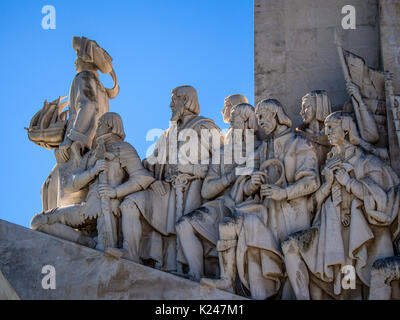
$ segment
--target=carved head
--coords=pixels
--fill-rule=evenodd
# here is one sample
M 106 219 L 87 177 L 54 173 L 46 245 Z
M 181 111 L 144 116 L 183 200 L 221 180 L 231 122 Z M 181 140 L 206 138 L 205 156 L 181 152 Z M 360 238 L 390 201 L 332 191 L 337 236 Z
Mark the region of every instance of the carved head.
M 200 109 L 196 90 L 191 86 L 186 85 L 182 86 L 176 88 L 172 90 L 171 101 L 170 106 L 172 113 L 171 121 L 177 121 L 187 114 L 198 115 L 200 111 Z
M 290 119 L 286 114 L 282 106 L 278 100 L 274 99 L 265 99 L 258 103 L 255 110 L 259 126 L 263 129 L 266 135 L 273 133 L 276 129 L 278 125 L 284 125 L 291 128 L 292 123 Z
M 114 87 L 110 89 L 106 88 L 107 93 L 110 98 L 116 97 L 119 92 L 118 80 L 113 69 L 112 59 L 110 55 L 102 48 L 98 45 L 96 41 L 88 39 L 84 37 L 73 37 L 72 42 L 73 47 L 77 54 L 77 58 L 75 62 L 75 68 L 78 73 L 85 70 L 95 71 L 99 70 L 103 73 L 108 73 L 112 78 L 114 83 Z
M 347 141 L 354 145 L 358 145 L 360 143 L 360 139 L 355 122 L 353 120 L 350 114 L 342 111 L 338 111 L 331 114 L 325 119 L 325 133 L 331 145 L 341 147 Z
M 124 140 L 125 136 L 122 120 L 119 114 L 112 112 L 107 112 L 100 117 L 98 121 L 97 133 L 97 137 L 100 137 L 106 134 L 112 133 L 118 136 L 123 140 Z
M 240 129 L 244 130 L 249 129 L 257 130 L 257 120 L 254 107 L 247 103 L 242 103 L 234 106 L 231 110 L 230 119 L 229 121 L 232 129 Z
M 229 96 L 224 99 L 224 106 L 222 110 L 222 113 L 223 119 L 225 123 L 229 123 L 229 121 L 231 114 L 231 109 L 236 105 L 244 103 L 247 104 L 248 102 L 247 98 L 243 95 L 239 94 L 234 94 Z
M 303 120 L 303 124 L 309 124 L 315 119 L 321 122 L 323 122 L 327 116 L 331 113 L 331 104 L 328 96 L 326 91 L 322 90 L 317 90 L 307 93 L 302 99 L 302 104 L 300 114 Z

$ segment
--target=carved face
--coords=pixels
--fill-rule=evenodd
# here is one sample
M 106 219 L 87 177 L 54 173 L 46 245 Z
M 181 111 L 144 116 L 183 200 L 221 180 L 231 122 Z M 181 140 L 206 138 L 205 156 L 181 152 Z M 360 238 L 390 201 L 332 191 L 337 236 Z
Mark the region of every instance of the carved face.
M 171 121 L 178 121 L 183 116 L 184 110 L 184 103 L 183 98 L 178 96 L 174 93 L 172 93 L 170 107 L 172 112 Z
M 225 99 L 224 102 L 224 106 L 222 110 L 223 121 L 226 123 L 230 123 L 231 111 L 232 105 L 229 99 Z
M 83 63 L 81 59 L 82 58 L 77 57 L 77 58 L 74 63 L 75 64 L 76 72 L 78 73 L 82 71 L 83 70 L 82 67 Z
M 98 125 L 96 133 L 97 133 L 97 137 L 101 137 L 101 136 L 106 134 L 112 131 L 112 130 L 106 122 L 101 119 L 99 119 Z
M 325 122 L 325 134 L 327 137 L 331 145 L 336 146 L 340 146 L 344 143 L 346 134 L 342 127 L 341 122 L 338 120 L 331 120 Z
M 315 109 L 313 105 L 311 100 L 308 98 L 307 98 L 303 100 L 302 103 L 300 114 L 303 120 L 304 125 L 305 124 L 309 124 L 315 117 Z
M 262 128 L 266 135 L 268 135 L 274 132 L 277 126 L 277 122 L 276 115 L 275 111 L 267 105 L 267 106 L 262 107 L 257 109 L 257 110 L 256 114 L 259 126 Z

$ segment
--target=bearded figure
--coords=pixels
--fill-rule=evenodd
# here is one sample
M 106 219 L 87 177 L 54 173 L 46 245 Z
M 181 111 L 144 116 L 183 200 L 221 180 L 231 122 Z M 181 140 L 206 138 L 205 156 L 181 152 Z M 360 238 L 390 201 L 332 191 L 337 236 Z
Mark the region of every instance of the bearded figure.
M 316 151 L 310 142 L 291 131 L 291 122 L 280 103 L 274 99 L 268 99 L 260 102 L 255 109 L 259 125 L 263 130 L 267 138 L 259 148 L 260 158 L 260 171 L 256 171 L 240 182 L 246 197 L 252 197 L 240 204 L 235 206 L 233 214 L 223 219 L 219 226 L 219 240 L 217 244 L 221 269 L 221 279 L 202 279 L 201 284 L 233 292 L 237 271 L 243 285 L 250 292 L 252 299 L 265 299 L 279 294 L 285 281 L 285 268 L 283 255 L 280 244 L 290 233 L 310 227 L 311 215 L 308 204 L 308 197 L 317 190 L 320 184 Z M 284 298 L 289 290 L 285 287 Z
M 198 115 L 200 111 L 196 90 L 190 86 L 176 87 L 172 92 L 170 107 L 172 111 L 171 125 L 157 141 L 153 154 L 144 160 L 144 164 L 156 180 L 148 190 L 138 192 L 128 196 L 121 205 L 124 240 L 124 246 L 127 258 L 137 262 L 145 262 L 167 271 L 177 271 L 181 272 L 180 267 L 184 259 L 179 242 L 176 241 L 175 223 L 183 215 L 201 206 L 204 201 L 201 195 L 203 181 L 206 175 L 213 148 L 208 139 L 202 138 L 202 134 L 211 133 L 213 141 L 218 142 L 217 152 L 222 144 L 222 135 L 219 129 L 212 120 Z
M 254 155 L 254 148 L 258 146 L 258 141 L 255 141 L 255 132 L 257 129 L 257 121 L 253 107 L 245 103 L 234 106 L 231 110 L 231 114 L 229 118 L 230 125 L 229 135 L 225 137 L 225 144 L 221 152 L 220 162 L 216 164 L 211 164 L 202 186 L 201 193 L 202 197 L 208 201 L 199 208 L 183 216 L 177 223 L 176 227 L 178 237 L 182 246 L 183 252 L 189 266 L 189 275 L 192 280 L 199 281 L 204 275 L 206 267 L 213 270 L 209 265 L 207 258 L 215 257 L 215 251 L 218 239 L 218 226 L 220 221 L 226 216 L 230 215 L 234 203 L 238 203 L 243 200 L 236 197 L 232 198 L 231 192 L 235 182 L 240 176 L 240 172 L 236 172 L 236 168 L 243 165 L 235 157 L 235 150 L 247 155 L 247 160 Z M 258 166 L 258 162 L 254 158 L 253 166 Z
M 291 235 L 282 243 L 288 276 L 297 299 L 360 299 L 365 298 L 364 294 L 371 283 L 371 272 L 373 264 L 377 259 L 393 256 L 392 234 L 390 228 L 398 213 L 399 201 L 399 194 L 397 187 L 399 180 L 396 174 L 390 167 L 377 157 L 367 153 L 359 147 L 360 139 L 355 123 L 349 113 L 335 112 L 325 119 L 325 131 L 332 148 L 322 172 L 325 180 L 320 189 L 313 195 L 312 200 L 316 213 L 312 228 Z M 342 270 L 344 266 L 355 270 L 356 281 L 354 290 L 343 290 L 342 285 Z

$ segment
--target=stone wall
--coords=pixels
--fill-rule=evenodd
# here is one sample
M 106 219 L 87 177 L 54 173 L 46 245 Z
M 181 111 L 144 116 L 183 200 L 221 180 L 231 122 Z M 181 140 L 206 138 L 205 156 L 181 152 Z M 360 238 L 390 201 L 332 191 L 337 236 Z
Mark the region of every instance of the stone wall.
M 393 83 L 395 89 L 395 93 L 400 94 L 400 0 L 379 0 L 380 17 L 381 48 L 383 65 L 385 70 L 390 70 L 395 75 Z
M 255 103 L 269 96 L 279 99 L 284 105 L 295 124 L 299 123 L 300 100 L 303 95 L 311 90 L 318 89 L 327 90 L 334 106 L 342 105 L 348 98 L 343 75 L 334 41 L 334 29 L 339 28 L 344 48 L 365 58 L 368 65 L 375 68 L 380 68 L 379 8 L 378 0 L 254 0 L 255 74 Z M 340 25 L 344 16 L 341 12 L 342 7 L 348 4 L 353 5 L 356 9 L 357 26 L 355 30 L 343 30 Z M 395 22 L 390 14 L 385 13 L 384 27 Z M 393 48 L 388 40 L 386 55 L 390 55 Z M 391 3 L 395 1 L 384 0 L 380 2 Z M 398 44 L 400 40 L 396 38 Z

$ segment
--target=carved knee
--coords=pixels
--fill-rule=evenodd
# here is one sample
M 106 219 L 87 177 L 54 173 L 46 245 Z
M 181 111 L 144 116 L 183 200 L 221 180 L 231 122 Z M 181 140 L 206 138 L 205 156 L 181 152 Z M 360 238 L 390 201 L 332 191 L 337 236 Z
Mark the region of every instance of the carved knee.
M 371 279 L 379 279 L 386 284 L 390 284 L 390 282 L 396 280 L 400 280 L 400 256 L 392 257 L 381 259 L 376 260 L 373 265 L 371 271 Z
M 126 197 L 119 206 L 121 211 L 122 217 L 122 219 L 129 217 L 135 218 L 139 218 L 140 216 L 140 212 L 136 205 L 136 204 L 133 200 L 128 197 Z
M 176 231 L 179 236 L 183 236 L 188 234 L 192 234 L 193 232 L 193 228 L 188 220 L 189 220 L 187 217 L 183 216 L 176 222 Z
M 236 230 L 235 226 L 236 228 L 237 221 L 233 218 L 229 217 L 225 217 L 221 222 L 219 225 L 219 236 L 221 240 L 229 240 L 236 239 L 237 237 Z
M 314 228 L 296 232 L 288 236 L 281 244 L 282 250 L 285 255 L 288 254 L 296 254 L 303 250 L 307 249 L 311 244 L 313 240 L 317 235 L 318 233 L 318 229 Z
M 299 253 L 299 246 L 297 240 L 293 238 L 288 238 L 281 243 L 282 250 L 285 256 L 286 255 L 291 254 L 295 254 Z

